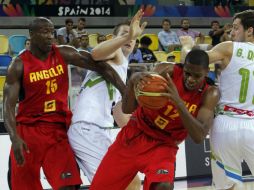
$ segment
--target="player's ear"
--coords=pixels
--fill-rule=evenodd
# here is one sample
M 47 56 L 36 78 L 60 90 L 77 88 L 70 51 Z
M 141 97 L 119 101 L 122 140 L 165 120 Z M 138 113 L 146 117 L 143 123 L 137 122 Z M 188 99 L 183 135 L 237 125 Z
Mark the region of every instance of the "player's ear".
M 247 34 L 249 38 L 250 37 L 253 36 L 254 28 L 253 27 L 249 27 L 247 30 Z

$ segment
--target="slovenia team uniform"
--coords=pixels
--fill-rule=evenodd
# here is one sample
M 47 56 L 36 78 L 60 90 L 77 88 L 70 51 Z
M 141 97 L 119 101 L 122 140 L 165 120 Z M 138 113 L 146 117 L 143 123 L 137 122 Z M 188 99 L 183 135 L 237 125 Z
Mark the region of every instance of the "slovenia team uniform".
M 20 93 L 18 112 L 16 117 L 17 125 L 17 132 L 27 145 L 30 153 L 24 152 L 25 159 L 25 163 L 23 167 L 18 167 L 12 149 L 11 152 L 11 182 L 13 190 L 34 189 L 38 190 L 42 188 L 40 181 L 40 168 L 42 167 L 49 183 L 55 189 L 65 186 L 81 184 L 81 181 L 73 152 L 68 142 L 67 129 L 70 123 L 71 113 L 68 108 L 68 73 L 67 66 L 64 62 L 57 48 L 53 45 L 46 61 L 42 61 L 33 56 L 30 51 L 25 51 L 19 55 L 23 64 L 23 76 Z
M 72 123 L 68 133 L 69 140 L 73 150 L 75 152 L 76 158 L 80 168 L 88 178 L 89 181 L 91 182 L 96 171 L 103 157 L 114 140 L 112 134 L 111 130 L 114 124 L 114 120 L 112 114 L 112 108 L 114 104 L 121 100 L 121 94 L 112 84 L 107 82 L 99 75 L 96 72 L 88 71 L 88 73 L 82 84 L 80 93 L 77 99 L 73 112 Z M 123 63 L 119 65 L 111 64 L 111 65 L 116 71 L 124 82 L 126 82 L 128 61 L 123 55 Z
M 210 133 L 210 138 L 213 158 L 220 168 L 224 169 L 226 174 L 229 178 L 237 181 L 242 179 L 242 173 L 241 164 L 242 160 L 246 161 L 253 175 L 254 173 L 254 137 L 254 70 L 254 45 L 251 43 L 247 43 L 233 42 L 233 54 L 229 64 L 221 73 L 220 77 L 219 86 L 221 97 L 219 102 L 217 114 L 215 118 L 213 126 Z M 222 189 L 227 187 L 226 181 L 215 177 L 215 184 L 217 189 Z M 216 177 L 216 171 L 213 171 Z
M 178 148 L 178 144 L 184 140 L 187 136 L 187 131 L 182 124 L 178 112 L 174 105 L 169 102 L 166 106 L 158 110 L 150 110 L 139 106 L 132 115 L 130 120 L 126 126 L 120 131 L 114 143 L 110 147 L 98 169 L 90 188 L 90 190 L 99 190 L 103 189 L 118 190 L 124 190 L 139 171 L 145 174 L 144 190 L 148 190 L 153 182 L 173 182 L 175 168 L 174 164 L 176 160 L 176 155 Z M 180 96 L 185 102 L 187 108 L 192 115 L 196 117 L 201 104 L 201 100 L 203 95 L 209 86 L 204 79 L 199 90 L 193 91 L 193 92 L 185 90 L 183 82 L 183 70 L 181 66 L 175 65 L 172 79 L 176 85 Z

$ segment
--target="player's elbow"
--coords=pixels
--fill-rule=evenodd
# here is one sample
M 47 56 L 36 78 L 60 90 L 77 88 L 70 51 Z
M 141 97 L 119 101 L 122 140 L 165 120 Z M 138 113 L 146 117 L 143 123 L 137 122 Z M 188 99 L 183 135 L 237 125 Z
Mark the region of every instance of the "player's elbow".
M 91 52 L 91 54 L 92 58 L 96 61 L 100 60 L 100 56 L 99 52 L 95 49 L 94 48 Z
M 200 138 L 192 138 L 195 143 L 198 144 L 200 144 L 204 141 Z
M 200 134 L 200 135 L 191 136 L 191 137 L 195 144 L 201 144 L 204 140 L 205 137 L 204 136 Z

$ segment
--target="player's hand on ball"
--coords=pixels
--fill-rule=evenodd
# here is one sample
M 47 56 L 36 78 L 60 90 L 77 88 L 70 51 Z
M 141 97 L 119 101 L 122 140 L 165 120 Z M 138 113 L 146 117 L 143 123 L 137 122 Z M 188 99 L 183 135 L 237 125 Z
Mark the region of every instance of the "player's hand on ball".
M 150 73 L 146 72 L 141 72 L 133 74 L 133 76 L 131 78 L 132 82 L 134 86 L 135 87 L 139 87 L 137 88 L 142 89 L 144 86 L 149 84 L 151 82 L 149 82 L 152 77 L 153 79 L 153 77 Z
M 177 103 L 181 102 L 181 99 L 178 93 L 178 91 L 174 83 L 168 73 L 166 76 L 166 78 L 168 82 L 168 86 L 166 87 L 167 91 L 167 93 L 162 93 L 162 95 L 168 97 L 170 100 L 171 101 L 176 105 L 177 105 Z

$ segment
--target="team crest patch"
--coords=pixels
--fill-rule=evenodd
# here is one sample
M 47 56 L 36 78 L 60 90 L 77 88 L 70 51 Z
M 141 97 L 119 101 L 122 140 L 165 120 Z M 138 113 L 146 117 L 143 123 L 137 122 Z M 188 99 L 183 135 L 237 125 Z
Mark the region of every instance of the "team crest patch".
M 72 174 L 70 172 L 66 172 L 61 174 L 61 178 L 64 179 L 72 177 Z
M 159 169 L 159 171 L 158 169 L 156 173 L 159 174 L 168 174 L 170 172 L 168 170 L 164 169 Z

